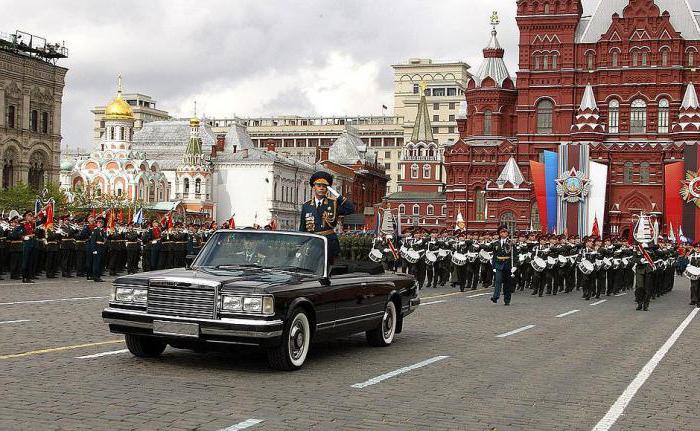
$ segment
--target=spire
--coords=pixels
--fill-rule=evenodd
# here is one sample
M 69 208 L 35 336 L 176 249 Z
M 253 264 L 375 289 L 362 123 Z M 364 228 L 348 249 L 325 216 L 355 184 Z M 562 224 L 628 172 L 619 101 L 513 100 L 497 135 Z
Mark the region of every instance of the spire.
M 200 131 L 200 122 L 196 115 L 196 100 L 195 102 L 195 116 L 190 119 L 190 139 L 189 141 L 183 157 L 183 163 L 188 166 L 192 166 L 201 165 L 203 161 L 202 142 Z
M 595 97 L 592 85 L 588 83 L 585 88 L 584 92 L 576 117 L 576 121 L 571 127 L 571 133 L 603 133 L 605 130 L 604 125 L 600 123 L 600 114 Z M 581 136 L 581 138 L 590 138 Z
M 496 26 L 500 23 L 497 12 L 494 11 L 491 17 L 491 24 L 492 28 L 490 40 L 488 44 L 483 50 L 483 54 L 484 60 L 477 71 L 473 78 L 477 87 L 482 87 L 483 82 L 488 78 L 494 81 L 496 87 L 502 87 L 507 80 L 510 79 L 510 75 L 503 59 L 504 55 L 504 50 L 498 41 L 497 36 Z
M 512 184 L 513 188 L 519 188 L 520 184 L 524 183 L 524 178 L 521 171 L 514 158 L 510 157 L 506 165 L 498 178 L 496 182 L 499 188 L 502 188 L 508 183 Z
M 591 111 L 597 111 L 598 109 L 597 105 L 593 91 L 592 84 L 588 83 L 585 89 L 583 98 L 580 105 L 579 112 Z
M 697 109 L 700 108 L 700 104 L 698 98 L 695 88 L 692 82 L 688 84 L 682 103 L 681 110 Z
M 418 110 L 412 133 L 411 142 L 432 142 L 434 141 L 427 103 L 425 92 L 427 85 L 423 80 L 419 83 L 421 96 L 418 108 Z
M 118 76 L 117 96 L 118 97 L 120 98 L 122 94 L 122 77 L 120 73 Z

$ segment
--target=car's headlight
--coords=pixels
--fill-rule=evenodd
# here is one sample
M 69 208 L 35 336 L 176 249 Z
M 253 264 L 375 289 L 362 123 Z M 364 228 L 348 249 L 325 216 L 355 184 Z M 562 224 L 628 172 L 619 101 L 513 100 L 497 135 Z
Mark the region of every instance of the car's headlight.
M 243 307 L 243 300 L 241 296 L 224 295 L 222 296 L 221 309 L 223 311 L 242 311 Z
M 274 299 L 271 295 L 259 296 L 233 295 L 227 294 L 221 294 L 221 305 L 220 310 L 223 312 L 235 312 L 258 313 L 265 315 L 274 315 Z
M 113 295 L 113 300 L 117 302 L 129 304 L 137 304 L 139 305 L 146 304 L 147 300 L 147 288 L 119 287 L 115 287 Z

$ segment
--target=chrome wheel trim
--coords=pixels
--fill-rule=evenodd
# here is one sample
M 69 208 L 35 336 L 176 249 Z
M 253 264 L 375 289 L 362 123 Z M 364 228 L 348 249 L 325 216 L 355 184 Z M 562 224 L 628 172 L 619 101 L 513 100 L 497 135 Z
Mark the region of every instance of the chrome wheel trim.
M 387 304 L 385 312 L 383 317 L 381 326 L 382 332 L 382 337 L 385 343 L 390 344 L 393 340 L 395 334 L 396 324 L 396 309 L 395 304 L 390 300 Z
M 308 352 L 310 341 L 310 330 L 308 318 L 302 313 L 298 313 L 295 317 L 291 324 L 288 337 L 288 355 L 289 359 L 293 365 L 298 367 L 302 365 L 304 362 Z

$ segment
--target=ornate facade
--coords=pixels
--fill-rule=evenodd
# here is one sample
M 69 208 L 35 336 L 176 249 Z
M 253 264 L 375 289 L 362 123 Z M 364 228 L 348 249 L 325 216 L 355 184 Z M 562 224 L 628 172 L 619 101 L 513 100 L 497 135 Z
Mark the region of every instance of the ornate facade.
M 134 117 L 130 106 L 123 100 L 120 80 L 117 96 L 105 109 L 105 132 L 97 150 L 87 156 L 61 163 L 61 187 L 67 191 L 88 190 L 98 198 L 103 194 L 121 197 L 133 202 L 139 200 L 152 204 L 169 200 L 169 185 L 157 162 L 147 158 L 146 153 L 132 150 L 132 143 L 134 132 Z
M 204 157 L 200 132 L 200 120 L 195 116 L 190 121 L 190 141 L 185 151 L 181 165 L 177 167 L 176 175 L 175 190 L 176 199 L 181 200 L 186 211 L 193 214 L 198 214 L 207 218 L 212 218 L 214 214 L 214 205 L 212 201 L 212 164 Z
M 4 188 L 11 187 L 21 182 L 39 191 L 49 182 L 57 182 L 59 178 L 60 149 L 61 141 L 61 112 L 63 91 L 67 69 L 56 65 L 55 60 L 67 56 L 66 49 L 49 44 L 37 45 L 36 41 L 25 44 L 20 42 L 21 32 L 0 39 L 0 163 L 2 167 L 2 181 L 0 185 Z
M 498 43 L 495 26 L 480 69 L 469 82 L 466 97 L 468 107 L 467 118 L 459 121 L 461 140 L 446 150 L 448 218 L 453 220 L 461 208 L 468 230 L 494 229 L 501 222 L 521 230 L 541 228 L 531 180 L 529 161 L 541 161 L 546 150 L 558 153 L 558 175 L 568 174 L 573 168 L 587 176 L 588 162 L 593 161 L 608 167 L 604 228 L 608 233 L 625 235 L 636 214 L 643 212 L 664 215 L 664 166 L 683 159 L 683 146 L 697 144 L 695 82 L 698 78 L 700 24 L 686 0 L 601 0 L 592 11 L 585 11 L 580 0 L 558 1 L 518 0 L 516 4 L 520 36 L 517 81 L 511 77 L 503 62 L 503 49 Z M 557 232 L 586 233 L 592 227 L 581 215 L 586 205 L 560 197 L 557 206 Z M 516 186 L 508 182 L 502 185 L 497 180 L 511 159 L 526 181 Z

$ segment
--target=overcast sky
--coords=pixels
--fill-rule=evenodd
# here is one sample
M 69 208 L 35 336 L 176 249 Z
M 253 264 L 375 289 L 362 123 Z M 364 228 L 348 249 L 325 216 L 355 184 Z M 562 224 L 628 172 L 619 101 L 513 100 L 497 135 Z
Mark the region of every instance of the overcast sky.
M 59 63 L 69 69 L 63 100 L 63 148 L 90 147 L 93 121 L 90 109 L 114 98 L 117 74 L 123 74 L 125 91 L 143 93 L 156 98 L 159 107 L 176 116 L 191 116 L 194 99 L 198 104 L 198 113 L 211 117 L 289 114 L 310 115 L 381 114 L 381 104 L 393 107 L 391 65 L 414 57 L 466 61 L 475 70 L 481 62 L 481 50 L 489 40 L 489 16 L 496 9 L 500 14 L 499 39 L 506 52 L 506 62 L 512 75 L 516 72 L 518 34 L 515 19 L 515 0 L 272 0 L 184 1 L 122 0 L 115 2 L 91 1 L 0 1 L 4 16 L 0 31 L 11 32 L 18 29 L 46 37 L 50 42 L 65 41 L 71 56 Z M 584 0 L 587 9 L 598 0 Z M 690 0 L 694 7 L 700 7 L 700 0 Z

